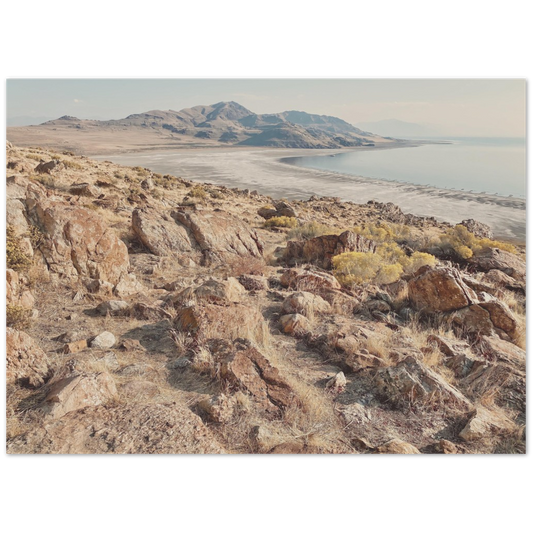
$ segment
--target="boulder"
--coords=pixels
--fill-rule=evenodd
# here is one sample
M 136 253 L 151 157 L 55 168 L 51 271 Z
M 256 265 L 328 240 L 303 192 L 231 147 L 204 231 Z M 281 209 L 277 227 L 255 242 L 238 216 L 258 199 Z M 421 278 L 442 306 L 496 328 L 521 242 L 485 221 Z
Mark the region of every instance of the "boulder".
M 132 229 L 144 246 L 150 250 L 150 252 L 158 256 L 170 256 L 193 251 L 197 249 L 194 239 L 191 239 L 189 233 L 185 227 L 179 224 L 167 213 L 162 213 L 154 208 L 135 208 L 132 214 Z
M 441 376 L 418 361 L 413 356 L 408 356 L 396 365 L 379 370 L 376 374 L 375 381 L 380 392 L 394 403 L 429 402 L 441 402 L 444 408 L 455 408 L 467 411 L 473 409 L 470 401 L 458 390 L 447 383 Z
M 419 310 L 433 313 L 454 311 L 468 306 L 477 302 L 476 294 L 463 282 L 459 273 L 456 269 L 447 267 L 438 267 L 434 268 L 425 266 L 417 271 L 414 278 L 409 281 L 408 286 L 409 299 L 414 307 Z
M 239 282 L 248 291 L 257 291 L 268 290 L 269 288 L 268 280 L 265 277 L 256 275 L 242 275 L 237 278 Z
M 473 219 L 462 220 L 459 225 L 464 226 L 468 231 L 476 236 L 476 237 L 481 238 L 493 239 L 494 235 L 490 226 Z
M 263 244 L 257 232 L 240 218 L 220 210 L 206 211 L 186 208 L 172 212 L 172 217 L 188 231 L 203 255 L 205 263 L 221 260 L 235 255 L 260 257 L 263 253 Z
M 172 320 L 172 315 L 167 311 L 158 305 L 151 305 L 139 302 L 133 305 L 129 310 L 128 315 L 133 318 L 140 320 L 158 321 L 163 320 Z
M 268 412 L 277 414 L 294 403 L 294 393 L 291 386 L 281 374 L 278 368 L 272 365 L 255 347 L 243 346 L 237 343 L 236 347 L 222 360 L 220 374 L 222 378 L 228 380 L 232 385 L 249 394 L 258 406 Z
M 275 203 L 274 207 L 261 207 L 258 211 L 259 215 L 267 220 L 274 217 L 280 217 L 282 216 L 292 218 L 297 218 L 297 214 L 293 206 L 284 201 L 279 201 Z
M 337 255 L 347 252 L 375 252 L 377 246 L 375 242 L 351 231 L 346 231 L 339 235 L 324 235 L 312 238 L 299 245 L 288 243 L 284 257 L 284 260 L 292 264 L 306 262 L 313 263 L 324 269 L 330 269 L 332 266 L 332 258 Z
M 235 408 L 235 403 L 233 398 L 222 393 L 200 401 L 198 405 L 199 409 L 204 413 L 211 422 L 218 423 L 226 423 L 230 421 L 233 416 Z
M 213 279 L 205 281 L 204 283 L 195 289 L 193 293 L 196 299 L 211 303 L 228 305 L 227 304 L 240 303 L 245 292 L 244 288 L 235 278 L 231 277 L 226 280 L 219 280 Z
M 375 449 L 375 452 L 379 454 L 420 454 L 421 452 L 414 446 L 397 438 L 395 438 L 388 441 Z
M 51 160 L 51 161 L 39 163 L 34 169 L 34 171 L 40 174 L 51 174 L 52 170 L 59 166 L 61 162 L 58 160 Z
M 495 248 L 488 248 L 488 249 L 472 257 L 469 261 L 476 269 L 487 272 L 491 270 L 499 270 L 521 283 L 525 283 L 526 277 L 526 264 L 515 254 Z
M 86 339 L 82 339 L 80 340 L 67 342 L 63 347 L 63 353 L 67 354 L 71 354 L 76 353 L 85 349 L 89 346 Z
M 283 332 L 295 336 L 300 336 L 304 335 L 312 330 L 312 326 L 308 319 L 304 316 L 300 314 L 289 314 L 283 315 L 280 319 L 280 325 Z
M 476 304 L 459 310 L 454 313 L 452 319 L 454 324 L 462 330 L 461 333 L 468 334 L 480 334 L 489 336 L 494 333 L 494 326 L 490 318 L 490 313 L 479 305 Z
M 285 270 L 280 278 L 280 282 L 283 287 L 290 288 L 313 293 L 321 293 L 321 291 L 327 291 L 332 289 L 336 290 L 340 290 L 341 286 L 337 279 L 332 275 L 325 272 L 310 270 L 306 270 L 299 268 L 291 268 Z
M 128 302 L 121 300 L 109 300 L 99 304 L 96 308 L 96 310 L 99 314 L 104 316 L 109 314 L 110 315 L 118 315 L 123 314 L 129 307 Z
M 345 364 L 353 371 L 357 371 L 366 369 L 371 368 L 377 368 L 386 366 L 385 361 L 381 358 L 372 354 L 359 351 L 354 353 L 349 353 L 344 360 Z M 341 340 L 345 342 L 341 344 L 342 346 L 346 342 L 347 338 Z
M 104 349 L 111 348 L 115 344 L 116 340 L 115 336 L 111 332 L 105 331 L 98 335 L 90 341 L 90 348 L 97 348 Z
M 503 331 L 513 338 L 518 328 L 518 323 L 508 306 L 502 302 L 496 299 L 492 299 L 488 301 L 478 304 L 489 313 L 490 319 L 496 329 L 497 328 Z
M 6 380 L 7 384 L 12 384 L 16 383 L 20 385 L 36 388 L 44 384 L 51 371 L 51 364 L 46 354 L 28 334 L 8 327 L 6 331 Z
M 213 338 L 232 340 L 242 337 L 254 340 L 261 339 L 264 333 L 265 323 L 262 315 L 257 307 L 240 304 L 234 304 L 230 306 L 222 306 L 206 303 L 200 303 L 193 305 L 179 307 L 173 323 L 177 330 L 190 334 L 198 340 Z
M 520 282 L 516 280 L 502 271 L 493 269 L 483 274 L 483 281 L 486 283 L 490 283 L 494 285 L 499 288 L 505 288 L 505 289 L 521 293 L 525 295 L 525 283 Z
M 27 288 L 26 284 L 18 273 L 11 269 L 6 269 L 6 301 L 7 305 L 17 306 L 26 309 L 32 309 L 35 303 L 35 299 L 31 291 Z
M 339 372 L 329 380 L 326 384 L 326 388 L 334 391 L 339 392 L 343 390 L 346 386 L 347 382 L 346 378 L 343 372 Z
M 238 217 L 218 210 L 208 211 L 186 208 L 162 214 L 152 208 L 134 209 L 132 216 L 132 229 L 146 247 L 153 253 L 161 256 L 197 252 L 201 252 L 205 263 L 222 260 L 229 255 L 250 256 L 261 256 L 263 251 L 263 245 L 257 233 Z
M 138 404 L 90 407 L 69 413 L 58 420 L 48 420 L 42 425 L 24 434 L 10 440 L 7 444 L 7 453 L 13 454 L 212 454 L 225 452 L 199 418 L 186 405 L 172 404 Z
M 70 193 L 75 195 L 93 198 L 97 198 L 99 196 L 100 192 L 97 187 L 88 183 L 77 183 L 71 185 L 69 191 Z
M 433 334 L 428 336 L 427 341 L 429 345 L 436 346 L 445 355 L 444 364 L 452 369 L 457 377 L 463 377 L 469 374 L 473 369 L 475 364 L 484 362 L 484 360 L 474 355 L 470 351 L 471 344 L 464 341 L 454 340 Z
M 297 313 L 308 317 L 312 317 L 320 313 L 327 313 L 331 311 L 331 307 L 329 303 L 319 296 L 305 291 L 301 291 L 292 294 L 283 301 L 282 308 L 282 312 L 285 314 L 293 314 Z
M 105 372 L 94 374 L 82 374 L 66 377 L 53 383 L 44 401 L 43 410 L 45 414 L 54 418 L 60 418 L 69 412 L 77 410 L 89 406 L 96 406 L 107 402 L 116 398 L 117 394 L 115 383 L 111 376 Z
M 436 449 L 439 453 L 446 454 L 456 454 L 458 453 L 458 449 L 456 445 L 452 442 L 448 440 L 444 439 L 442 439 L 437 443 L 436 448 Z
M 60 202 L 43 199 L 37 199 L 31 211 L 31 215 L 46 237 L 40 247 L 48 267 L 51 272 L 68 277 L 78 276 L 106 281 L 114 285 L 118 283 L 122 276 L 128 272 L 129 262 L 127 247 L 112 230 L 107 227 L 96 213 L 79 207 L 64 204 Z
M 498 433 L 503 433 L 512 431 L 515 427 L 513 423 L 503 415 L 494 413 L 482 407 L 478 407 L 473 415 L 459 434 L 459 437 L 468 442 L 490 437 Z

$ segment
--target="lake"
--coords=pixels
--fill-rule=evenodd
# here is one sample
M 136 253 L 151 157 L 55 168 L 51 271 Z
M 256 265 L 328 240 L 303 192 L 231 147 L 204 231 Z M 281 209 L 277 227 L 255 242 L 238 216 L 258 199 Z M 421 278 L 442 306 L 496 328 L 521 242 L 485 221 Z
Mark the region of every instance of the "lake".
M 431 140 L 443 144 L 425 144 L 414 147 L 404 147 L 382 150 L 355 151 L 326 155 L 282 158 L 283 162 L 301 167 L 336 172 L 343 174 L 437 187 L 443 189 L 452 189 L 524 198 L 526 194 L 526 140 L 522 138 L 507 138 L 503 139 L 491 138 L 440 138 Z

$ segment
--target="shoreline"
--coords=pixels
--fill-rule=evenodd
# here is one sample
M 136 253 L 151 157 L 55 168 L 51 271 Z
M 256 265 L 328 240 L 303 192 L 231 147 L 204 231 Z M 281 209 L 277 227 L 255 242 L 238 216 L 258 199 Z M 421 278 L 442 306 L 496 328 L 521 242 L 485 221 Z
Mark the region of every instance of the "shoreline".
M 311 195 L 339 197 L 343 200 L 361 204 L 371 200 L 395 203 L 405 212 L 420 216 L 434 217 L 438 220 L 456 224 L 471 217 L 492 227 L 496 238 L 512 239 L 525 242 L 526 230 L 526 199 L 468 192 L 373 178 L 367 178 L 334 172 L 300 167 L 283 162 L 283 158 L 343 153 L 354 149 L 309 149 L 230 147 L 200 147 L 193 150 L 187 147 L 169 152 L 170 148 L 163 150 L 134 150 L 94 155 L 94 159 L 109 160 L 127 166 L 143 166 L 157 173 L 178 175 L 194 181 L 253 190 L 272 197 L 306 201 Z M 388 149 L 420 146 L 421 142 L 409 142 L 409 144 L 398 144 L 375 147 L 359 147 L 359 149 Z

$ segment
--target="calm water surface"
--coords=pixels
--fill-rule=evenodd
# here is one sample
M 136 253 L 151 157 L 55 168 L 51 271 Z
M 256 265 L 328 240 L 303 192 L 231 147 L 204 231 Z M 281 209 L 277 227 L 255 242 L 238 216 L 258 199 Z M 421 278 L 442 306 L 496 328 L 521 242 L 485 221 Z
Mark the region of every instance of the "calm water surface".
M 336 172 L 344 174 L 431 186 L 446 189 L 453 189 L 502 195 L 507 196 L 526 197 L 526 141 L 522 138 L 448 138 L 446 139 L 431 139 L 444 144 L 427 144 L 415 147 L 405 147 L 383 150 L 357 151 L 326 155 L 283 158 L 283 162 L 302 167 Z

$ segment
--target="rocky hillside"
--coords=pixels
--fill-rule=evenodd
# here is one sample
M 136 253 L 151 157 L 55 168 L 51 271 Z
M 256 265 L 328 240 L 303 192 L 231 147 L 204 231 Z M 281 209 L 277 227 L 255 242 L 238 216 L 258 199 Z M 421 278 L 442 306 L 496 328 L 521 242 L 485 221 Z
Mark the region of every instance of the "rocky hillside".
M 137 136 L 142 137 L 144 150 L 159 144 L 203 146 L 232 145 L 293 148 L 337 148 L 372 145 L 391 141 L 361 130 L 338 118 L 295 111 L 291 111 L 275 114 L 256 114 L 235 102 L 220 102 L 210 106 L 197 106 L 179 111 L 165 111 L 155 110 L 129 116 L 123 119 L 105 121 L 83 120 L 67 115 L 40 125 L 21 128 L 8 128 L 8 139 L 18 144 L 27 146 L 28 142 L 65 149 L 66 147 L 79 151 L 78 144 L 87 146 L 90 139 L 97 134 L 101 136 L 114 134 L 116 147 L 116 136 L 120 135 L 131 142 Z M 51 139 L 57 139 L 56 144 L 51 143 Z
M 318 196 L 302 202 L 274 201 L 255 192 L 194 183 L 183 177 L 157 175 L 142 167 L 128 168 L 65 153 L 7 145 L 7 453 L 447 453 L 525 453 L 525 250 L 493 241 L 489 228 L 470 220 L 456 227 L 405 214 L 393 204 L 355 204 Z M 200 112 L 212 121 L 243 120 L 238 108 L 216 115 Z

